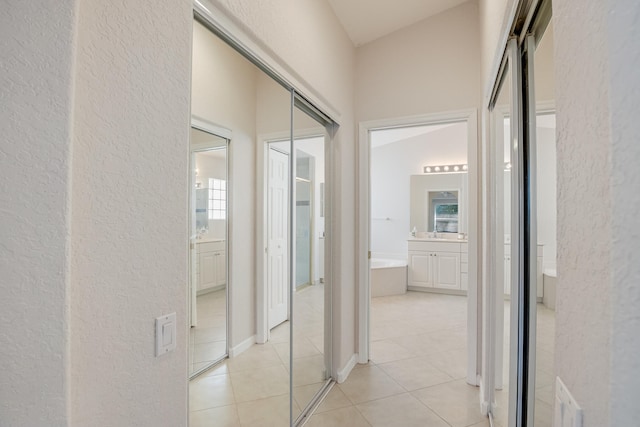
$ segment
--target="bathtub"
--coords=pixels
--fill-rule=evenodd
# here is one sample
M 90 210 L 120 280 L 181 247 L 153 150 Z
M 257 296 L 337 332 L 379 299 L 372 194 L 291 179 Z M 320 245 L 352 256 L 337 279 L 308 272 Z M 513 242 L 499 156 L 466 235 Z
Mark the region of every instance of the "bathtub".
M 394 295 L 400 295 L 406 293 L 407 289 L 407 262 L 403 260 L 374 258 L 370 260 L 370 274 L 371 296 L 376 297 Z

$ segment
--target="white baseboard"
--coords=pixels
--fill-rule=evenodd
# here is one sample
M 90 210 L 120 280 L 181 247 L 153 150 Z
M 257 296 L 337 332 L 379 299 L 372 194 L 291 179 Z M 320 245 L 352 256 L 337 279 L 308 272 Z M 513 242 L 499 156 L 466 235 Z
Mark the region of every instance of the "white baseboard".
M 486 415 L 488 415 L 490 404 L 486 397 L 486 391 L 483 386 L 483 383 L 480 376 L 478 376 L 477 381 L 479 385 L 480 390 L 479 391 L 479 399 L 481 414 Z
M 239 344 L 229 349 L 229 357 L 232 358 L 237 356 L 242 353 L 248 349 L 254 344 L 256 343 L 256 335 L 254 335 L 246 339 Z
M 356 354 L 353 354 L 347 363 L 342 369 L 338 371 L 338 375 L 337 382 L 339 383 L 343 383 L 347 378 L 357 363 Z

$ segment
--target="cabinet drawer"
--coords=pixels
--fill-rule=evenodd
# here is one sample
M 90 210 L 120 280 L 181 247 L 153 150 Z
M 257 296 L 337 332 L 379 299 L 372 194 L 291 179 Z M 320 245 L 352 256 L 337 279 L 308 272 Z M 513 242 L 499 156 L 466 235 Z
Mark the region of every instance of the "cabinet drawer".
M 457 242 L 443 242 L 421 241 L 408 241 L 408 251 L 421 251 L 426 252 L 430 251 L 441 252 L 449 252 L 460 253 L 460 248 L 461 244 Z

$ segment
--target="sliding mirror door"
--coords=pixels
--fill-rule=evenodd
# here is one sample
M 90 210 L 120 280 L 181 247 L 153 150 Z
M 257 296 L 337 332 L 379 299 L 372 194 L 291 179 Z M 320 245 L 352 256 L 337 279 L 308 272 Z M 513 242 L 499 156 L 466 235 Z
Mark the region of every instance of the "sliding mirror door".
M 292 258 L 294 279 L 292 288 L 293 342 L 291 356 L 292 370 L 293 404 L 301 408 L 312 406 L 321 395 L 330 377 L 330 282 L 328 272 L 324 267 L 325 249 L 330 236 L 329 227 L 330 208 L 325 202 L 326 198 L 327 178 L 331 175 L 325 170 L 329 165 L 327 158 L 330 136 L 328 129 L 329 124 L 297 98 L 294 110 L 293 169 L 294 204 L 292 206 L 294 254 Z M 297 421 L 302 422 L 306 413 Z
M 489 214 L 491 223 L 490 246 L 490 285 L 487 290 L 485 313 L 487 320 L 484 336 L 485 360 L 483 387 L 490 414 L 500 425 L 519 426 L 523 411 L 521 403 L 525 385 L 522 377 L 524 341 L 524 317 L 525 309 L 521 295 L 524 284 L 524 274 L 521 263 L 524 252 L 522 195 L 520 191 L 522 168 L 522 149 L 521 110 L 519 106 L 520 67 L 518 46 L 516 39 L 509 39 L 490 106 L 490 132 L 489 163 L 491 192 L 490 203 L 492 208 Z
M 217 362 L 226 357 L 228 352 L 227 337 L 227 302 L 228 298 L 227 261 L 227 206 L 228 196 L 227 154 L 228 140 L 215 134 L 216 129 L 199 120 L 191 130 L 191 137 L 190 236 L 190 312 L 191 326 L 189 338 L 189 374 L 191 378 L 201 373 Z
M 205 167 L 198 164 L 197 176 L 194 168 L 194 192 L 205 187 L 200 205 L 194 194 L 194 212 L 203 215 L 202 221 L 193 220 L 193 277 L 203 279 L 204 258 L 197 251 L 198 245 L 218 244 L 216 208 L 226 206 L 228 278 L 233 285 L 228 288 L 228 358 L 208 370 L 199 357 L 194 357 L 192 371 L 205 370 L 190 385 L 190 421 L 194 425 L 215 425 L 227 422 L 232 425 L 296 425 L 306 420 L 306 415 L 328 387 L 330 376 L 330 257 L 324 257 L 330 246 L 330 187 L 330 138 L 334 123 L 295 92 L 294 88 L 218 28 L 207 10 L 196 5 L 193 42 L 192 113 L 202 120 L 228 129 L 228 180 L 223 184 L 222 178 L 205 176 Z M 198 355 L 199 345 L 215 335 L 213 330 L 200 334 L 202 309 L 196 284 L 193 302 L 195 328 L 193 354 Z M 205 158 L 213 153 L 197 151 Z

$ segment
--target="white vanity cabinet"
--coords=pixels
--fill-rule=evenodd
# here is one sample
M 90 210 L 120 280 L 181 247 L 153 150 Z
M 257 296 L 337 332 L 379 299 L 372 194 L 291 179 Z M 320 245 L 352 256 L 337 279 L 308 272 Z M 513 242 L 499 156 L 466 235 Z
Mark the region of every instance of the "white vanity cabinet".
M 197 254 L 196 258 L 197 284 L 197 291 L 206 291 L 212 288 L 222 287 L 226 282 L 226 253 L 224 241 L 210 241 L 208 242 L 199 242 L 196 246 Z
M 463 244 L 466 255 L 466 243 L 461 243 L 457 241 L 429 241 L 417 239 L 408 241 L 408 289 L 413 290 L 448 290 L 459 291 L 463 290 L 461 268 L 462 264 Z M 466 273 L 465 275 L 465 287 L 466 285 Z
M 511 244 L 504 244 L 504 295 L 509 297 L 511 288 Z M 536 292 L 538 301 L 542 301 L 543 295 L 543 245 L 537 245 L 537 286 Z

